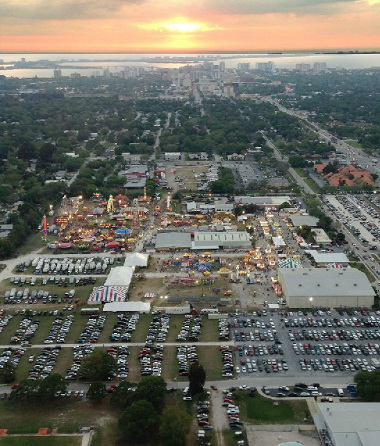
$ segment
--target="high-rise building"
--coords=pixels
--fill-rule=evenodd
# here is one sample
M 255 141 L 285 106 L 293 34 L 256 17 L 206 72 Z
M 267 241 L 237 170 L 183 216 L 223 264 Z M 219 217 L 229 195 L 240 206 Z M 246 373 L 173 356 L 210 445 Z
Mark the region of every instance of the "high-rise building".
M 238 67 L 237 65 L 238 70 L 242 71 L 246 71 L 250 70 L 250 63 L 238 63 Z
M 296 64 L 296 69 L 297 71 L 306 72 L 311 70 L 311 68 L 310 64 L 300 63 L 302 64 Z
M 267 62 L 262 62 L 256 63 L 256 69 L 260 71 L 273 72 L 275 69 L 275 65 L 273 62 L 269 61 Z
M 313 65 L 313 71 L 316 73 L 325 72 L 327 70 L 327 66 L 326 62 L 315 62 Z
M 62 73 L 60 69 L 55 69 L 54 72 L 54 78 L 57 79 L 61 78 L 62 77 Z
M 219 64 L 219 68 L 220 72 L 225 72 L 225 62 L 220 62 Z

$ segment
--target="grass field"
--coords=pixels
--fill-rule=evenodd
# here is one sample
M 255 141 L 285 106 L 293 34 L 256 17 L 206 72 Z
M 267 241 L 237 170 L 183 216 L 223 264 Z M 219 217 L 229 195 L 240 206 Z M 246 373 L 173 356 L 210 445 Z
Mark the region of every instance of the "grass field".
M 35 233 L 30 235 L 30 236 L 26 238 L 24 244 L 20 247 L 18 248 L 18 252 L 22 255 L 27 254 L 41 248 L 45 247 L 46 243 L 43 239 L 43 234 L 41 233 Z
M 169 342 L 176 342 L 177 337 L 179 333 L 180 327 L 181 327 L 184 320 L 184 316 L 182 315 L 172 315 L 170 319 L 170 323 L 169 330 L 166 341 Z
M 199 359 L 200 364 L 202 365 L 206 373 L 206 379 L 211 381 L 216 380 L 222 380 L 221 371 L 222 367 L 221 354 L 217 346 L 203 346 L 197 348 Z
M 6 437 L 0 438 L 0 445 L 3 446 L 80 446 L 81 444 L 82 438 L 78 436 L 64 437 L 52 436 L 44 437 L 40 436 L 36 437 L 29 436 L 27 437 Z
M 208 317 L 203 317 L 202 320 L 202 328 L 201 333 L 199 339 L 200 342 L 214 342 L 218 340 L 219 336 L 218 320 L 213 320 L 206 318 Z
M 349 140 L 344 140 L 345 143 L 352 146 L 353 147 L 361 149 L 363 149 L 362 145 L 356 140 L 348 139 Z
M 253 397 L 251 397 L 246 393 L 240 392 L 234 396 L 236 397 L 238 394 L 239 404 L 243 418 L 256 424 L 285 424 L 289 423 L 300 424 L 304 423 L 304 417 L 309 418 L 309 413 L 306 401 L 304 399 L 291 401 L 275 401 L 257 394 Z
M 59 433 L 75 433 L 79 432 L 80 428 L 86 426 L 101 426 L 106 422 L 116 421 L 119 415 L 109 406 L 108 398 L 98 404 L 81 401 L 58 399 L 45 404 L 35 403 L 17 403 L 8 401 L 4 402 L 0 402 L 0 410 L 1 428 L 6 428 L 12 434 L 36 433 L 39 428 L 44 428 L 57 429 Z
M 145 342 L 147 334 L 148 334 L 149 326 L 152 320 L 152 315 L 144 314 L 140 315 L 140 316 L 138 324 L 136 330 L 132 333 L 131 342 Z

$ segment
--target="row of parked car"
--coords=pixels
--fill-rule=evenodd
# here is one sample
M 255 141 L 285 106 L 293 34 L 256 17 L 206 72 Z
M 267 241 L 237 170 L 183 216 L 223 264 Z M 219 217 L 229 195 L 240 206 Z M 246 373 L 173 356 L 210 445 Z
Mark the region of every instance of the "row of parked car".
M 299 359 L 300 368 L 304 371 L 312 371 L 310 370 L 319 371 L 323 371 L 327 373 L 333 373 L 339 370 L 340 371 L 355 372 L 360 370 L 365 371 L 372 371 L 380 367 L 380 361 L 373 363 L 372 360 L 368 361 L 364 358 L 345 359 L 333 358 L 313 358 L 309 359 Z
M 46 347 L 41 350 L 40 354 L 36 357 L 34 365 L 31 368 L 29 372 L 28 379 L 32 380 L 41 379 L 47 378 L 52 372 L 57 362 L 58 358 L 61 349 L 60 345 L 52 348 Z M 34 355 L 29 357 L 29 362 L 34 362 Z
M 6 348 L 1 352 L 0 357 L 0 370 L 4 368 L 8 363 L 15 369 L 16 369 L 19 363 L 25 352 L 25 349 L 21 348 L 14 348 L 10 347 L 12 348 Z
M 35 334 L 39 326 L 40 322 L 39 320 L 29 317 L 25 317 L 21 319 L 21 320 L 17 329 L 15 333 L 10 340 L 10 344 L 15 344 L 28 345 Z
M 118 314 L 118 319 L 114 326 L 111 334 L 109 337 L 110 341 L 115 342 L 127 342 L 131 341 L 132 334 L 136 329 L 137 324 L 139 320 L 139 314 L 134 314 L 130 316 L 122 314 Z
M 177 337 L 177 341 L 187 342 L 190 341 L 194 342 L 198 341 L 201 332 L 202 322 L 202 316 L 196 315 L 185 315 L 185 318 L 182 324 L 181 328 Z
M 128 363 L 128 357 L 130 353 L 128 348 L 119 346 L 120 347 L 113 348 L 115 347 L 109 348 L 107 349 L 107 353 L 111 356 L 116 360 L 117 367 L 116 372 L 116 377 L 120 379 L 124 379 L 128 377 L 129 370 Z
M 374 329 L 360 329 L 356 330 L 336 330 L 309 331 L 304 330 L 300 332 L 289 332 L 289 338 L 291 341 L 298 340 L 313 340 L 317 341 L 322 340 L 348 341 L 352 340 L 375 339 L 380 339 L 380 330 Z
M 204 435 L 205 431 L 209 431 L 214 429 L 209 419 L 210 403 L 208 400 L 203 400 L 198 402 L 197 407 L 197 420 L 199 428 L 198 435 L 198 437 L 204 437 Z M 191 401 L 191 397 L 187 397 L 185 395 L 184 399 L 186 398 L 190 398 Z
M 95 343 L 97 342 L 106 322 L 107 316 L 103 315 L 92 315 L 88 320 L 85 327 L 77 341 L 77 343 L 81 344 L 88 343 Z
M 44 341 L 44 344 L 52 344 L 54 343 L 63 344 L 66 342 L 66 338 L 70 328 L 74 320 L 74 315 L 68 315 L 65 317 L 57 316 L 53 322 L 49 332 L 47 336 Z
M 219 340 L 229 340 L 230 336 L 230 328 L 228 320 L 221 318 L 223 319 L 219 319 L 218 323 L 219 335 Z
M 221 346 L 220 349 L 221 353 L 222 365 L 222 377 L 227 378 L 233 377 L 233 372 L 234 368 L 233 361 L 233 352 L 230 346 Z
M 234 430 L 237 437 L 240 431 L 241 435 L 243 428 L 243 423 L 240 418 L 240 410 L 238 405 L 234 401 L 233 397 L 233 393 L 228 390 L 223 390 L 223 401 L 222 406 L 226 408 L 226 413 L 228 420 L 230 429 Z
M 189 375 L 189 369 L 191 364 L 194 363 L 199 362 L 199 358 L 197 352 L 197 348 L 195 345 L 189 346 L 185 346 L 179 345 L 181 346 L 177 346 L 177 358 L 179 369 L 179 376 L 185 376 Z
M 364 356 L 373 355 L 380 355 L 380 345 L 371 343 L 364 344 L 350 343 L 336 344 L 338 343 L 330 344 L 306 344 L 296 343 L 292 345 L 294 350 L 297 355 L 301 354 L 302 355 L 308 354 L 309 355 L 366 355 Z
M 13 316 L 8 314 L 7 315 L 3 314 L 1 314 L 0 317 L 0 333 L 2 332 L 4 328 L 8 325 L 11 320 Z
M 170 319 L 170 315 L 155 315 L 152 320 L 149 326 L 148 332 L 145 343 L 146 347 L 153 346 L 157 342 L 165 342 L 166 340 L 167 334 L 169 330 Z
M 87 345 L 77 346 L 73 348 L 73 361 L 71 365 L 67 370 L 65 378 L 67 380 L 76 380 L 78 377 L 78 372 L 80 368 L 82 362 L 85 356 L 90 355 L 94 350 L 94 346 L 89 344 L 85 344 Z
M 141 366 L 140 370 L 141 376 L 150 376 L 148 375 L 157 376 L 161 376 L 162 372 L 163 349 L 163 345 L 157 345 L 159 344 L 149 347 L 144 347 L 140 350 L 139 354 L 140 366 Z

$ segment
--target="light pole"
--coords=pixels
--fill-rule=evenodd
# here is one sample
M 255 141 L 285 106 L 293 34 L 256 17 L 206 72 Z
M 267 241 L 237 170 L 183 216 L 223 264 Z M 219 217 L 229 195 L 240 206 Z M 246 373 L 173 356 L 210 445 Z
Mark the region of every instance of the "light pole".
M 310 307 L 310 309 L 312 309 L 313 299 L 313 297 L 309 297 Z

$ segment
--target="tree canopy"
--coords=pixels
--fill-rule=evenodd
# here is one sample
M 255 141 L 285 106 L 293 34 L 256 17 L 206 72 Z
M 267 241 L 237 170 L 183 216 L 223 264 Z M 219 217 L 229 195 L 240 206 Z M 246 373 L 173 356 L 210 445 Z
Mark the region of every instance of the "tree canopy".
M 105 352 L 99 349 L 95 349 L 93 353 L 84 358 L 80 368 L 78 374 L 81 379 L 86 379 L 90 381 L 102 381 L 107 380 L 115 376 L 116 366 L 116 360 Z

